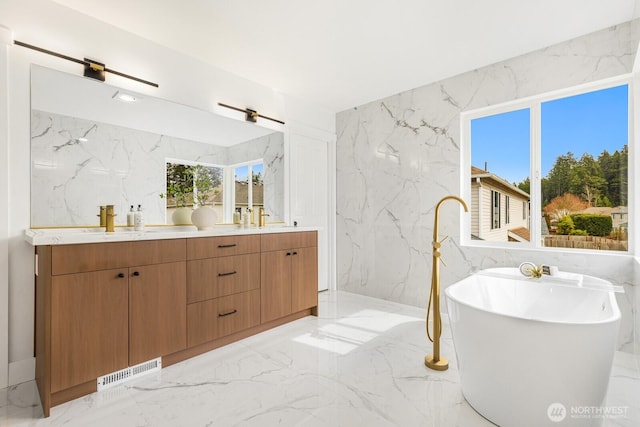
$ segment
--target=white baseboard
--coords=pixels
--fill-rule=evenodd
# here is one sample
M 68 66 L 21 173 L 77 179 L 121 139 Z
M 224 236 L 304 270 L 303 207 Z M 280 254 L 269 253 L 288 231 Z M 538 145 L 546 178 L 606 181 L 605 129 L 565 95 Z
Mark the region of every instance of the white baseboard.
M 25 359 L 18 361 L 9 363 L 9 386 L 15 385 L 29 381 L 33 380 L 35 377 L 35 357 Z

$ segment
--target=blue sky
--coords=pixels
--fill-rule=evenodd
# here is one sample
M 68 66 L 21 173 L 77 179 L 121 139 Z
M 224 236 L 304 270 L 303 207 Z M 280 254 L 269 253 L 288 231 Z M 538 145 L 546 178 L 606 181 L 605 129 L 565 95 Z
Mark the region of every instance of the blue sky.
M 628 141 L 628 87 L 624 85 L 542 103 L 542 176 L 546 176 L 559 155 L 564 155 L 570 150 L 578 160 L 585 151 L 597 158 L 604 149 L 611 153 L 622 148 Z M 474 119 L 471 124 L 472 132 L 472 165 L 483 169 L 486 161 L 489 171 L 509 181 L 518 183 L 529 176 L 529 158 L 530 116 L 528 108 L 502 114 Z
M 237 167 L 235 170 L 235 176 L 237 180 L 246 180 L 247 178 L 248 172 L 248 168 L 247 166 L 243 166 L 241 167 Z M 261 173 L 264 177 L 263 167 L 263 164 L 261 163 L 252 166 L 253 174 Z

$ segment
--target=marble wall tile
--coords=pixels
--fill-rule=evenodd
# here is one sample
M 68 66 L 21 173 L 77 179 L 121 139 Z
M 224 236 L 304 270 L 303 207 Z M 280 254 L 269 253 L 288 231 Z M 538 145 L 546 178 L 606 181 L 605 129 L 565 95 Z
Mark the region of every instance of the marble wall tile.
M 461 170 L 460 113 L 562 88 L 566 88 L 631 72 L 640 37 L 640 21 L 636 20 L 499 63 L 475 70 L 342 112 L 337 115 L 337 269 L 339 289 L 414 305 L 426 305 L 430 282 L 434 209 L 438 200 L 447 195 L 461 193 Z M 440 209 L 440 238 L 449 235 L 441 251 L 447 266 L 441 269 L 442 285 L 446 286 L 477 270 L 494 266 L 512 266 L 526 260 L 560 266 L 561 270 L 581 272 L 605 278 L 625 286 L 628 292 L 619 298 L 623 319 L 619 342 L 620 348 L 629 349 L 633 346 L 633 307 L 637 305 L 633 291 L 632 262 L 629 256 L 465 247 L 460 245 L 460 219 L 463 212 L 455 202 L 446 202 Z
M 126 224 L 126 215 L 130 205 L 142 205 L 145 212 L 145 222 L 149 224 L 167 224 L 165 200 L 158 196 L 165 191 L 165 163 L 168 159 L 194 161 L 222 166 L 263 158 L 265 165 L 266 200 L 278 218 L 283 218 L 284 201 L 283 136 L 278 133 L 230 147 L 223 147 L 96 122 L 40 111 L 32 110 L 31 165 L 31 226 L 85 226 L 98 225 L 97 213 L 99 205 L 114 204 L 116 208 L 116 224 Z M 272 187 L 279 184 L 278 190 Z

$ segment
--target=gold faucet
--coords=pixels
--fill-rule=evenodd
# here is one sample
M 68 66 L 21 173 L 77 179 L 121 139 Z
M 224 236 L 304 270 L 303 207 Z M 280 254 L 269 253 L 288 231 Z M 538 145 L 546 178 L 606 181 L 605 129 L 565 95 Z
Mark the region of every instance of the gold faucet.
M 441 255 L 440 250 L 442 243 L 447 237 L 443 238 L 442 241 L 438 241 L 439 215 L 439 208 L 444 201 L 452 199 L 461 203 L 467 213 L 469 208 L 462 198 L 451 195 L 443 198 L 436 204 L 435 213 L 433 239 L 432 245 L 433 247 L 432 274 L 431 287 L 426 319 L 426 330 L 429 340 L 433 342 L 433 355 L 429 355 L 425 356 L 424 362 L 426 366 L 432 369 L 442 371 L 448 369 L 448 362 L 446 358 L 440 356 L 440 339 L 442 330 L 441 323 L 440 302 L 439 304 L 440 294 L 440 284 L 439 261 L 443 262 L 440 258 Z M 429 314 L 432 301 L 433 301 L 433 339 L 429 331 Z
M 265 217 L 270 216 L 270 214 L 265 214 L 264 208 L 260 207 L 262 208 L 259 208 L 259 227 L 261 228 L 265 227 Z
M 99 206 L 99 215 L 97 215 L 100 219 L 100 227 L 106 227 L 106 206 Z
M 114 205 L 107 205 L 106 208 L 106 232 L 114 232 L 114 217 L 118 215 L 114 213 Z

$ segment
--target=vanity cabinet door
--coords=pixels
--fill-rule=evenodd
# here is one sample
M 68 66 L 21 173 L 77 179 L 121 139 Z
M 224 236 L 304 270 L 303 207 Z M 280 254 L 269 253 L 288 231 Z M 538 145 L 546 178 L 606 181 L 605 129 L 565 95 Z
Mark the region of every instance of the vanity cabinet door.
M 128 362 L 128 291 L 127 268 L 56 276 L 52 277 L 51 312 L 51 393 L 93 380 L 100 376 L 128 367 Z
M 318 276 L 317 247 L 307 247 L 292 250 L 292 264 L 291 305 L 292 303 L 291 312 L 298 312 L 318 305 Z
M 282 251 L 263 252 L 261 255 L 261 319 L 262 323 L 289 315 L 291 312 L 291 268 L 292 250 L 280 250 Z
M 317 306 L 318 273 L 317 256 L 317 232 L 293 232 L 278 234 L 266 234 L 262 236 L 261 246 L 262 250 L 261 259 L 261 319 L 263 323 L 273 320 Z
M 129 365 L 135 365 L 157 357 L 167 355 L 186 348 L 186 262 L 181 262 L 170 263 L 129 268 Z

